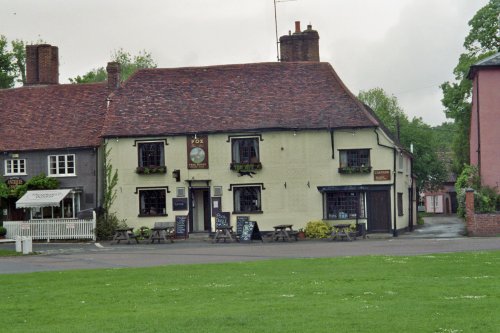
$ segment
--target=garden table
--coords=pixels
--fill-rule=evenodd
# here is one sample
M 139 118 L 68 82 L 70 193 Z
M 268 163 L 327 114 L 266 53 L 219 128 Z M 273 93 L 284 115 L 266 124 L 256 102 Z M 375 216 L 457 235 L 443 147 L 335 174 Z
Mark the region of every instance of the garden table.
M 138 244 L 140 242 L 133 232 L 133 228 L 118 228 L 120 229 L 115 229 L 115 234 L 112 240 L 116 243 L 120 243 L 121 240 L 126 240 L 130 245 L 130 239 L 135 239 Z
M 274 241 L 278 241 L 280 237 L 284 241 L 289 241 L 291 240 L 290 236 L 294 236 L 297 241 L 297 232 L 292 229 L 293 225 L 291 224 L 280 224 L 282 225 L 277 225 L 273 227 L 274 231 L 272 235 L 272 240 Z
M 216 232 L 214 237 L 213 242 L 219 242 L 219 240 L 223 239 L 224 243 L 225 242 L 227 238 L 229 241 L 237 241 L 232 229 L 232 226 L 220 226 L 216 227 Z
M 169 239 L 172 244 L 173 242 L 173 233 L 174 227 L 169 227 L 166 226 L 162 227 L 155 227 L 151 228 L 151 234 L 150 239 L 152 244 L 156 240 L 157 240 L 159 244 L 161 240 L 164 240 L 165 242 Z
M 350 228 L 351 224 L 339 224 L 333 226 L 333 230 L 331 234 L 330 240 L 334 240 L 337 239 L 341 240 L 345 239 L 352 242 L 352 238 L 350 236 L 351 229 Z M 356 239 L 356 235 L 354 235 L 354 239 Z

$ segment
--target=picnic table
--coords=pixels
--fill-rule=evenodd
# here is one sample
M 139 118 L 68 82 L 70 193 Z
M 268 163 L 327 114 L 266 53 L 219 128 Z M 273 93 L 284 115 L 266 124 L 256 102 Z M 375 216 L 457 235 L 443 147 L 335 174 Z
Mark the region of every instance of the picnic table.
M 156 240 L 157 240 L 159 244 L 163 239 L 165 242 L 169 239 L 171 243 L 173 243 L 173 239 L 174 227 L 168 226 L 157 226 L 159 227 L 154 227 L 149 230 L 151 230 L 151 234 L 150 239 L 152 244 Z
M 218 243 L 221 239 L 225 242 L 227 241 L 225 240 L 233 241 L 237 241 L 235 234 L 233 233 L 232 226 L 216 226 L 216 232 L 213 241 Z
M 112 240 L 116 243 L 120 243 L 121 240 L 126 240 L 130 245 L 130 240 L 134 238 L 137 243 L 139 243 L 139 241 L 135 234 L 133 232 L 133 228 L 117 228 L 119 229 L 115 229 L 115 234 Z
M 352 241 L 353 237 L 355 241 L 356 239 L 356 232 L 351 239 L 351 233 L 350 224 L 339 224 L 332 227 L 334 227 L 330 237 L 330 240 L 337 240 L 335 239 L 342 240 L 346 239 L 344 240 Z
M 274 241 L 278 241 L 281 237 L 283 241 L 289 241 L 291 240 L 291 236 L 295 238 L 296 241 L 297 239 L 297 232 L 292 229 L 293 225 L 291 224 L 280 224 L 282 225 L 277 225 L 273 227 L 274 231 L 272 235 L 272 240 Z

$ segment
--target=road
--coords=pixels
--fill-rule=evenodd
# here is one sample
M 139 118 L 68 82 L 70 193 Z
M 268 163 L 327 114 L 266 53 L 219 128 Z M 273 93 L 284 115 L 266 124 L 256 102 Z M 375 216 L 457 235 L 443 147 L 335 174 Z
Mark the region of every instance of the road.
M 21 273 L 83 269 L 141 267 L 178 264 L 217 263 L 294 258 L 320 258 L 346 256 L 377 255 L 395 255 L 404 256 L 424 254 L 467 251 L 500 250 L 500 237 L 464 237 L 459 233 L 461 221 L 444 219 L 432 221 L 412 233 L 406 233 L 394 238 L 378 238 L 372 237 L 351 242 L 344 241 L 308 240 L 296 242 L 286 242 L 220 243 L 214 244 L 204 241 L 189 241 L 179 240 L 172 244 L 141 244 L 79 243 L 35 243 L 32 248 L 41 255 L 14 257 L 0 257 L 0 274 Z M 1 244 L 0 248 L 14 249 L 14 244 Z M 451 234 L 450 224 L 455 224 L 453 237 L 444 237 Z

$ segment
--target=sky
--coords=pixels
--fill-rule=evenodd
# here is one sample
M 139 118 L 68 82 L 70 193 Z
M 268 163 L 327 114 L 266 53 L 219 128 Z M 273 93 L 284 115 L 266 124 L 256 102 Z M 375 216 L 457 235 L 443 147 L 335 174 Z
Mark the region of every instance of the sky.
M 355 94 L 377 87 L 384 89 L 390 95 L 394 95 L 409 118 L 421 117 L 425 123 L 434 126 L 446 121 L 441 102 L 442 94 L 439 87 L 443 82 L 454 80 L 453 71 L 463 50 L 463 42 L 470 29 L 468 22 L 480 8 L 487 4 L 488 0 L 276 0 L 277 25 L 275 25 L 274 0 L 4 0 L 0 0 L 0 33 L 9 40 L 20 39 L 31 44 L 41 40 L 59 48 L 60 68 L 60 83 L 69 83 L 68 79 L 84 74 L 94 68 L 105 67 L 115 51 L 122 48 L 134 55 L 144 50 L 151 53 L 158 66 L 164 68 L 264 62 L 277 62 L 276 43 L 276 26 L 279 36 L 294 32 L 294 21 L 301 21 L 302 31 L 309 23 L 320 34 L 320 60 L 331 64 L 351 92 Z

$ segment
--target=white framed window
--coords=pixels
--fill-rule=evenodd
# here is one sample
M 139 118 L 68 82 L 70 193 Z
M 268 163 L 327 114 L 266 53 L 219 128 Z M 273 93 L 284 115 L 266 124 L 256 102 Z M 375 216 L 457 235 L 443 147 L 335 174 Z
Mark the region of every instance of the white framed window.
M 75 163 L 75 154 L 69 154 L 67 155 L 48 155 L 48 167 L 49 173 L 48 171 L 49 176 L 57 177 L 58 176 L 76 176 Z
M 10 160 L 5 160 L 5 175 L 26 175 L 26 160 L 24 159 L 8 159 Z

